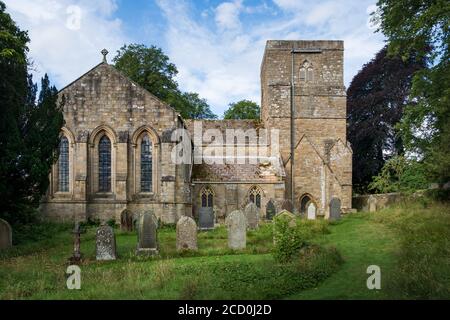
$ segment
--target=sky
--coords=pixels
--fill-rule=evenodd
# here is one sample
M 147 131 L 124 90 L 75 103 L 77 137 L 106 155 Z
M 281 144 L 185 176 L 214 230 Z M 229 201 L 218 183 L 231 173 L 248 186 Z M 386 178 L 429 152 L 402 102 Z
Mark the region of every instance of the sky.
M 230 103 L 245 99 L 260 103 L 260 68 L 266 40 L 344 40 L 344 70 L 345 86 L 349 85 L 353 77 L 385 44 L 383 35 L 375 32 L 376 28 L 370 21 L 370 13 L 375 10 L 376 0 L 230 0 L 226 1 L 208 0 L 187 1 L 182 0 L 4 0 L 7 10 L 22 30 L 28 30 L 31 39 L 29 56 L 32 60 L 35 77 L 48 73 L 51 80 L 58 88 L 62 88 L 102 61 L 101 49 L 105 48 L 110 52 L 108 56 L 110 62 L 123 44 L 138 43 L 160 47 L 177 67 L 179 72 L 176 79 L 183 91 L 196 92 L 206 99 L 215 113 L 221 117 Z

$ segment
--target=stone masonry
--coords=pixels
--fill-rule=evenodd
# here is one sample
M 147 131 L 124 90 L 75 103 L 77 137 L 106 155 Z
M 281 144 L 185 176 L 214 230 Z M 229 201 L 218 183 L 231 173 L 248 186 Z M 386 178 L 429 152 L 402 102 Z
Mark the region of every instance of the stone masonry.
M 347 139 L 346 98 L 343 80 L 343 59 L 344 47 L 342 41 L 268 41 L 261 66 L 261 120 L 201 120 L 202 130 L 214 129 L 221 133 L 230 128 L 246 130 L 255 129 L 259 139 L 263 130 L 278 129 L 280 138 L 279 153 L 269 159 L 263 159 L 256 164 L 176 164 L 171 161 L 171 154 L 178 141 L 172 141 L 172 132 L 178 128 L 186 128 L 192 136 L 194 129 L 194 121 L 184 119 L 171 107 L 123 75 L 111 65 L 104 61 L 61 90 L 60 98 L 65 100 L 64 113 L 65 125 L 60 134 L 69 141 L 68 162 L 68 189 L 60 191 L 58 162 L 54 165 L 50 178 L 50 187 L 40 209 L 48 218 L 71 221 L 93 219 L 121 221 L 121 213 L 126 209 L 132 214 L 148 210 L 153 211 L 158 219 L 166 223 L 176 223 L 182 215 L 198 219 L 199 207 L 212 206 L 216 222 L 223 223 L 228 214 L 236 210 L 243 210 L 251 201 L 257 205 L 264 220 L 268 202 L 278 209 L 286 199 L 291 200 L 291 188 L 293 187 L 293 212 L 302 213 L 312 201 L 317 209 L 317 216 L 329 218 L 330 199 L 339 198 L 344 213 L 351 209 L 352 151 Z M 101 142 L 105 136 L 110 142 L 110 190 L 101 191 L 100 182 Z M 151 141 L 151 191 L 141 189 L 141 156 L 146 136 Z M 223 154 L 230 145 L 240 145 L 245 148 L 245 154 L 251 156 L 256 153 L 255 145 L 247 137 L 241 142 L 224 141 Z M 268 139 L 266 143 L 267 150 L 274 150 L 274 143 Z M 291 99 L 295 106 L 291 113 Z

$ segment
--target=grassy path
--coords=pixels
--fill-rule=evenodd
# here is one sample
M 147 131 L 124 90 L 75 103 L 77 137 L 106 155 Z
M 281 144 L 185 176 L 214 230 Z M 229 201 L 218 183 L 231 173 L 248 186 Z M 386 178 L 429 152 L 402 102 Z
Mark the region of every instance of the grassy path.
M 389 298 L 383 289 L 383 279 L 386 279 L 389 275 L 395 262 L 394 253 L 398 245 L 392 232 L 385 226 L 372 220 L 369 214 L 353 214 L 348 216 L 330 228 L 332 233 L 316 239 L 317 242 L 326 245 L 334 245 L 342 255 L 345 261 L 340 270 L 320 284 L 317 288 L 309 289 L 298 294 L 289 297 L 289 299 L 384 299 Z M 381 290 L 368 290 L 366 286 L 366 281 L 369 276 L 366 272 L 368 265 L 378 265 L 381 269 Z

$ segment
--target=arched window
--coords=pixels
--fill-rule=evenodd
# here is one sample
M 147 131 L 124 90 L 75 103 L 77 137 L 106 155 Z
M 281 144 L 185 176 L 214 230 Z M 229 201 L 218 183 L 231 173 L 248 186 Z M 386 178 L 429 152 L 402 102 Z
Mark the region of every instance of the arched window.
M 210 187 L 204 187 L 201 193 L 201 197 L 202 207 L 213 207 L 213 201 L 214 195 Z
M 152 176 L 153 172 L 152 167 L 152 152 L 153 146 L 149 137 L 146 133 L 142 140 L 141 145 L 141 192 L 152 192 Z
M 69 141 L 64 135 L 61 139 L 59 146 L 59 150 L 58 173 L 58 191 L 63 192 L 69 192 Z
M 305 61 L 300 69 L 300 73 L 299 76 L 300 80 L 305 81 L 314 81 L 314 72 L 313 67 L 311 63 L 307 61 Z
M 249 201 L 255 203 L 258 208 L 261 208 L 261 192 L 259 188 L 255 186 L 250 189 L 249 196 Z
M 99 167 L 99 192 L 111 192 L 111 143 L 109 138 L 105 135 L 99 140 L 99 164 L 98 169 Z

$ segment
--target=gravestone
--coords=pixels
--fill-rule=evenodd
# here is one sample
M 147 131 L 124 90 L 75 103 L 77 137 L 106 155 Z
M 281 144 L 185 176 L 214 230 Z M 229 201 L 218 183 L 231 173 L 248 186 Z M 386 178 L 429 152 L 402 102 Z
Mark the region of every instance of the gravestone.
M 116 241 L 114 231 L 112 227 L 108 226 L 102 226 L 97 229 L 96 234 L 96 260 L 102 261 L 111 260 L 116 260 L 117 257 L 116 252 Z
M 81 234 L 86 232 L 81 227 L 79 222 L 75 222 L 75 226 L 71 233 L 74 235 L 73 248 L 73 254 L 69 259 L 70 263 L 73 264 L 78 264 L 82 263 L 82 256 L 83 256 L 80 250 L 81 250 Z
M 271 221 L 276 214 L 276 208 L 273 200 L 269 200 L 269 201 L 266 206 L 266 219 Z
M 282 230 L 279 229 L 279 223 L 276 223 L 280 221 L 286 220 L 289 228 L 295 228 L 297 224 L 296 223 L 296 216 L 290 212 L 286 210 L 284 210 L 275 215 L 274 220 L 275 220 L 273 226 L 273 243 L 276 244 L 277 240 L 277 236 L 279 235 Z
M 288 199 L 287 199 L 283 201 L 282 208 L 280 209 L 285 210 L 292 213 L 293 211 L 293 206 L 292 202 Z
M 8 222 L 2 219 L 0 219 L 0 250 L 2 250 L 7 249 L 12 247 L 12 231 L 11 227 Z
M 130 232 L 133 231 L 133 214 L 127 209 L 125 209 L 121 214 L 121 230 L 124 231 Z
M 199 210 L 199 229 L 202 230 L 209 230 L 214 229 L 214 225 L 215 221 L 214 220 L 214 216 L 213 207 L 201 207 Z
M 376 212 L 377 208 L 377 202 L 376 198 L 372 195 L 370 195 L 368 199 L 368 202 L 369 212 Z
M 245 214 L 247 221 L 247 225 L 248 229 L 254 230 L 258 228 L 259 224 L 259 208 L 252 202 L 245 207 Z
M 282 210 L 282 211 L 276 214 L 275 219 L 280 219 L 278 218 L 284 219 L 288 219 L 289 221 L 289 227 L 295 227 L 296 225 L 296 216 L 290 212 L 286 210 Z
M 314 203 L 313 202 L 309 202 L 309 204 L 307 206 L 307 216 L 308 220 L 315 220 L 316 218 L 316 211 L 317 209 Z
M 139 216 L 138 229 L 138 237 L 137 254 L 144 254 L 149 255 L 158 253 L 157 236 L 157 220 L 155 215 L 151 212 L 145 212 Z
M 197 241 L 197 226 L 194 220 L 190 217 L 186 216 L 182 216 L 179 220 L 176 226 L 176 246 L 178 251 L 183 250 L 198 250 Z
M 228 247 L 234 250 L 245 249 L 246 245 L 246 238 L 247 220 L 244 213 L 240 210 L 236 210 L 229 214 L 226 219 L 226 224 L 228 228 Z
M 132 226 L 133 230 L 138 230 L 140 215 L 143 213 L 141 212 L 134 212 L 132 215 Z
M 330 202 L 330 220 L 339 220 L 341 217 L 341 202 L 339 198 L 332 198 L 332 199 Z

